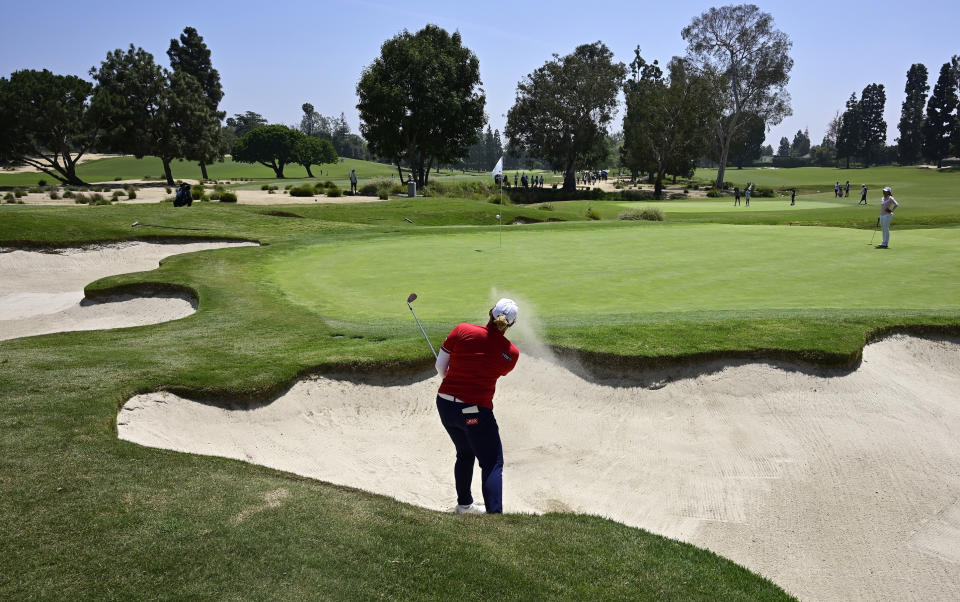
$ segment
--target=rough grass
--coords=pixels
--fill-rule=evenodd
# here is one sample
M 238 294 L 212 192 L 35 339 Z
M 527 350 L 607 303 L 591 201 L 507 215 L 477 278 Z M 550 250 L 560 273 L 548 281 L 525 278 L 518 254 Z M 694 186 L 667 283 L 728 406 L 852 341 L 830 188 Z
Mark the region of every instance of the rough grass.
M 462 517 L 427 511 L 384 498 L 229 460 L 148 449 L 117 440 L 114 425 L 118 408 L 131 394 L 163 388 L 201 399 L 269 400 L 307 370 L 410 370 L 423 364 L 423 344 L 406 323 L 343 326 L 292 302 L 261 277 L 258 256 L 279 254 L 313 242 L 418 235 L 359 223 L 330 223 L 312 206 L 296 208 L 306 219 L 281 220 L 253 209 L 207 204 L 177 214 L 164 207 L 34 208 L 6 213 L 0 225 L 0 241 L 29 240 L 48 245 L 129 236 L 133 209 L 143 221 L 197 227 L 222 237 L 255 238 L 268 245 L 169 257 L 157 271 L 108 278 L 87 286 L 88 296 L 107 294 L 143 285 L 188 287 L 199 297 L 199 312 L 183 320 L 137 328 L 50 335 L 0 342 L 0 553 L 5 558 L 0 584 L 2 598 L 128 598 L 547 599 L 786 599 L 777 586 L 709 552 L 598 518 L 571 515 Z M 447 217 L 469 222 L 472 214 Z

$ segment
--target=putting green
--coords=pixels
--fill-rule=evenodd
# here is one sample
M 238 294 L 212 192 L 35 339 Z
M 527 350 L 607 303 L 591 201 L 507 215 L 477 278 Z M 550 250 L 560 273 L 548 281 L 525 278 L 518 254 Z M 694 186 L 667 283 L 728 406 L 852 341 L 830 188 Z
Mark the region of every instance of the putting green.
M 807 209 L 828 209 L 848 207 L 852 204 L 848 202 L 834 202 L 827 200 L 808 200 L 798 196 L 796 205 L 791 206 L 789 196 L 779 198 L 751 199 L 750 207 L 745 207 L 743 199 L 740 206 L 733 206 L 733 198 L 659 201 L 646 201 L 624 202 L 616 203 L 620 207 L 627 209 L 642 209 L 648 207 L 657 207 L 668 213 L 697 213 L 743 211 L 785 211 Z
M 782 309 L 960 309 L 960 239 L 955 228 L 894 231 L 890 250 L 873 249 L 868 231 L 781 226 L 653 225 L 638 227 L 548 229 L 512 227 L 504 231 L 502 249 L 495 230 L 378 239 L 301 247 L 272 255 L 261 275 L 276 285 L 289 300 L 330 318 L 352 322 L 394 320 L 407 311 L 403 303 L 410 291 L 419 293 L 424 313 L 432 320 L 479 319 L 498 295 L 515 297 L 543 320 L 570 319 L 580 323 L 621 321 L 626 313 Z

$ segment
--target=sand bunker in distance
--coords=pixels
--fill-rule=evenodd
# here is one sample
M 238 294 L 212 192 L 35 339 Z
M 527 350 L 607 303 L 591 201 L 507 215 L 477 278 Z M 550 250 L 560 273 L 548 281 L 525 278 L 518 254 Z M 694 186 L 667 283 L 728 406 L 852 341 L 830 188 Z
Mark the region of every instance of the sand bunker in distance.
M 55 253 L 17 250 L 0 254 L 0 340 L 57 332 L 127 327 L 158 323 L 185 317 L 196 311 L 192 299 L 175 295 L 140 297 L 126 295 L 103 302 L 84 301 L 83 289 L 89 282 L 111 275 L 156 269 L 161 259 L 171 255 L 234 246 L 248 246 L 256 243 L 203 242 L 180 244 L 165 244 L 137 242 L 83 249 L 65 249 Z
M 854 373 L 831 376 L 812 375 L 792 368 L 758 363 L 710 364 L 684 373 L 678 368 L 664 387 L 649 391 L 629 381 L 588 382 L 550 361 L 525 355 L 513 373 L 501 381 L 495 403 L 505 449 L 504 500 L 508 512 L 566 511 L 597 514 L 708 548 L 768 577 L 803 599 L 959 599 L 960 587 L 960 344 L 896 336 L 866 347 L 862 365 Z M 455 453 L 435 413 L 436 376 L 413 384 L 365 384 L 332 377 L 316 377 L 300 382 L 273 403 L 251 408 L 225 409 L 197 403 L 163 392 L 137 396 L 127 402 L 117 417 L 119 437 L 144 445 L 235 458 L 386 495 L 443 512 L 455 503 L 452 469 Z

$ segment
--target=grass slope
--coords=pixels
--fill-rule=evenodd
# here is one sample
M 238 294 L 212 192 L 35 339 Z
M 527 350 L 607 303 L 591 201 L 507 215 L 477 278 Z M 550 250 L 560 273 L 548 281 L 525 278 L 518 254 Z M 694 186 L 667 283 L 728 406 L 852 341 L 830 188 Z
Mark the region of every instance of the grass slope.
M 423 344 L 405 321 L 391 329 L 375 324 L 344 328 L 302 305 L 288 301 L 274 283 L 261 278 L 259 257 L 279 257 L 320 241 L 374 239 L 391 233 L 414 242 L 433 229 L 407 224 L 370 225 L 364 217 L 340 222 L 324 220 L 324 210 L 341 215 L 370 208 L 287 207 L 304 215 L 305 220 L 265 216 L 260 208 L 199 204 L 184 212 L 165 206 L 123 207 L 3 208 L 0 242 L 29 241 L 46 245 L 120 239 L 146 230 L 130 230 L 131 219 L 203 230 L 163 231 L 164 235 L 257 238 L 269 246 L 220 250 L 167 258 L 158 270 L 109 278 L 87 286 L 91 297 L 145 284 L 193 289 L 200 302 L 196 315 L 169 323 L 126 329 L 50 335 L 0 342 L 0 552 L 4 559 L 0 588 L 2 598 L 163 598 L 512 599 L 786 599 L 777 586 L 712 553 L 597 518 L 567 515 L 478 517 L 456 517 L 234 461 L 152 450 L 117 440 L 114 425 L 118 408 L 131 394 L 164 388 L 202 399 L 268 400 L 305 371 L 393 366 L 407 371 L 424 362 Z M 429 200 L 434 221 L 470 223 L 489 209 L 486 203 L 452 202 L 443 218 L 439 200 Z M 391 222 L 411 210 L 391 201 L 382 207 Z

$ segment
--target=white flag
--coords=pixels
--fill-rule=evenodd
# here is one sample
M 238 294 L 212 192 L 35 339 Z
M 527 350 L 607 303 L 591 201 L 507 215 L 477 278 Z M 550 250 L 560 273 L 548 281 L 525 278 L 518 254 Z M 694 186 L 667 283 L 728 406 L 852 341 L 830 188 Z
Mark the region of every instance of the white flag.
M 497 163 L 491 174 L 494 177 L 499 174 L 502 174 L 503 168 L 503 157 L 501 157 Z

